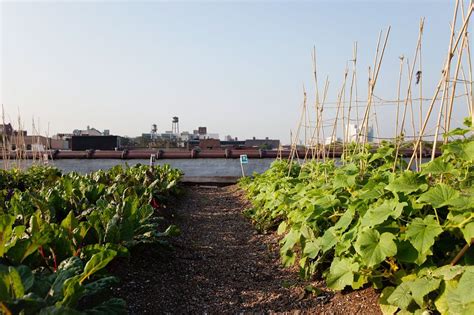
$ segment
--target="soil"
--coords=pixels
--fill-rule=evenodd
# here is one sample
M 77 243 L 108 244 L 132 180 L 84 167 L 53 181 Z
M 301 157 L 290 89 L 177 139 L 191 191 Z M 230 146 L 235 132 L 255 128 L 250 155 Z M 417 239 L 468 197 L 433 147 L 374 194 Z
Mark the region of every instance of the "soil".
M 173 249 L 167 249 L 159 245 L 150 245 L 134 249 L 129 260 L 117 261 L 112 267 L 113 272 L 121 279 L 121 284 L 115 290 L 115 295 L 127 301 L 129 313 L 134 314 L 233 313 L 349 314 L 381 314 L 377 301 L 379 294 L 371 288 L 356 291 L 335 293 L 325 287 L 322 281 L 303 281 L 299 278 L 297 269 L 285 269 L 281 266 L 279 258 L 279 238 L 274 234 L 263 235 L 256 232 L 250 221 L 241 214 L 249 205 L 236 186 L 217 187 L 194 186 L 185 188 L 185 194 L 162 214 L 172 223 L 178 225 L 182 231 L 181 235 L 170 240 Z M 308 284 L 318 289 L 319 294 L 313 294 L 304 289 Z

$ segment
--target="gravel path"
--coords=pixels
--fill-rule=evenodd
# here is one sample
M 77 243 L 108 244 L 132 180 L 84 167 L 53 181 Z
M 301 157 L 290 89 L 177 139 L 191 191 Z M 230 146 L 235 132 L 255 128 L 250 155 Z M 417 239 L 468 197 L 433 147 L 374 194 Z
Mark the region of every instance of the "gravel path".
M 274 312 L 334 314 L 380 314 L 376 301 L 378 296 L 371 288 L 346 294 L 334 293 L 324 289 L 317 297 L 305 292 L 304 288 L 308 283 L 321 288 L 322 283 L 314 282 L 310 283 L 299 280 L 296 270 L 283 269 L 280 265 L 278 250 L 278 238 L 274 235 L 259 235 L 251 224 L 240 212 L 248 206 L 235 186 L 221 188 L 211 187 L 188 187 L 178 203 L 167 211 L 175 215 L 170 220 L 182 229 L 182 234 L 172 240 L 174 250 L 166 250 L 158 246 L 148 246 L 133 250 L 130 261 L 122 261 L 113 266 L 114 271 L 123 281 L 116 290 L 116 294 L 125 299 L 132 314 L 191 313 L 270 313 Z

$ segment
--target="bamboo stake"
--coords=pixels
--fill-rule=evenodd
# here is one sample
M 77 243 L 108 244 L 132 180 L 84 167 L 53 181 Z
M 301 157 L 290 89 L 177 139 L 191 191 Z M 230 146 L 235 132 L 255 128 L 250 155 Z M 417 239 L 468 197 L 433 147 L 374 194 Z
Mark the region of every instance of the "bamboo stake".
M 344 95 L 347 78 L 348 70 L 346 66 L 344 73 L 344 77 L 343 82 L 340 93 L 339 92 L 338 98 L 338 102 L 335 120 L 333 126 L 332 132 L 331 134 L 329 147 L 331 148 L 331 144 L 333 141 L 333 139 L 336 140 L 337 129 L 337 125 L 340 111 L 341 107 L 342 95 Z M 335 150 L 337 141 L 334 141 L 335 143 L 333 147 L 333 159 L 335 156 Z M 329 151 L 331 150 L 328 150 L 328 159 L 329 157 Z
M 396 150 L 394 164 L 392 170 L 394 172 L 396 171 L 396 167 L 397 163 L 400 145 L 401 140 L 402 142 L 401 135 L 402 132 L 403 128 L 402 126 L 400 132 L 400 137 L 398 130 L 399 126 L 399 122 L 400 100 L 400 93 L 402 76 L 403 70 L 404 57 L 403 55 L 399 57 L 400 61 L 399 78 L 397 86 L 397 102 L 396 117 L 395 138 L 395 144 Z
M 441 100 L 441 104 L 436 123 L 435 134 L 435 140 L 436 140 L 433 144 L 432 152 L 431 157 L 431 161 L 433 161 L 435 157 L 437 142 L 437 138 L 441 124 L 441 120 L 443 113 L 443 108 L 444 110 L 447 106 L 446 101 L 447 103 L 447 91 L 449 88 L 449 84 L 445 79 L 443 83 L 444 84 L 442 97 Z
M 303 85 L 303 92 L 304 96 L 301 114 L 299 122 L 297 126 L 297 130 L 293 141 L 292 142 L 290 153 L 289 167 L 288 176 L 290 176 L 292 164 L 295 156 L 299 159 L 297 149 L 297 143 L 299 136 L 300 131 L 305 111 L 307 98 L 306 93 L 306 92 Z
M 452 87 L 451 98 L 450 98 L 448 114 L 446 118 L 445 133 L 449 132 L 450 128 L 451 119 L 453 108 L 453 106 L 458 77 L 462 59 L 463 51 L 464 51 L 465 41 L 468 35 L 467 34 L 467 30 L 466 30 L 462 39 L 461 45 L 459 50 L 458 51 L 458 58 L 455 70 L 454 76 L 454 80 L 452 84 Z M 444 142 L 446 145 L 448 138 L 449 137 L 445 137 Z
M 348 113 L 347 122 L 346 134 L 345 137 L 349 143 L 353 142 L 349 138 L 349 129 L 351 118 L 352 101 L 353 97 L 353 91 L 354 87 L 356 70 L 357 58 L 357 42 L 354 42 L 353 53 L 353 58 L 351 61 L 353 62 L 352 73 L 351 84 L 350 88 L 349 101 Z M 356 104 L 356 108 L 357 110 L 357 106 Z
M 5 117 L 5 113 L 3 103 L 2 105 L 2 122 L 3 126 L 2 135 L 2 155 L 3 165 L 4 169 L 8 169 L 7 151 L 6 146 L 7 141 Z
M 474 104 L 473 83 L 474 85 L 473 79 L 473 75 L 471 59 L 471 54 L 470 47 L 469 36 L 466 36 L 466 47 L 467 59 L 469 79 L 470 82 L 469 87 L 469 89 L 466 81 L 466 77 L 462 66 L 461 64 L 461 69 L 465 83 L 465 87 L 467 95 L 467 100 L 468 104 L 469 112 L 471 116 L 471 120 L 474 125 Z M 461 1 L 461 7 L 462 17 L 464 21 L 465 19 L 464 8 L 463 1 Z M 471 9 L 474 5 L 474 4 L 472 0 L 470 1 Z
M 456 45 L 452 45 L 453 41 L 455 24 L 459 2 L 458 0 L 456 2 L 453 19 L 453 22 L 451 26 L 451 35 L 449 47 L 448 52 L 448 56 L 445 63 L 444 72 L 435 90 L 435 94 L 431 101 L 430 105 L 427 112 L 420 134 L 415 144 L 415 152 L 418 147 L 420 143 L 428 122 L 440 89 L 443 81 L 446 77 L 450 77 L 448 72 L 451 61 L 457 45 L 458 40 L 456 40 Z M 457 37 L 463 36 L 464 30 L 467 26 L 469 19 L 473 9 L 473 5 L 472 4 L 465 19 L 460 33 Z M 435 137 L 433 144 L 432 158 L 433 160 L 436 147 L 437 139 L 437 135 L 439 131 L 439 123 L 436 128 Z M 413 162 L 414 156 L 413 153 L 411 157 L 407 167 L 409 169 Z
M 423 80 L 422 63 L 422 38 L 425 18 L 424 17 L 420 19 L 420 31 L 421 35 L 420 37 L 419 58 L 419 76 L 418 80 L 419 88 L 419 99 L 420 97 L 419 106 L 419 133 L 421 130 L 422 125 L 423 107 L 423 91 L 422 84 Z M 422 159 L 423 153 L 423 141 L 421 141 L 419 148 L 420 159 L 419 161 L 420 163 L 418 169 L 421 170 Z M 423 137 L 423 135 L 420 136 Z
M 414 112 L 412 99 L 412 95 L 411 90 L 408 96 L 408 97 L 408 99 L 410 104 L 411 122 L 413 133 L 413 139 L 417 138 L 416 137 L 416 133 L 414 116 Z M 418 172 L 419 163 L 418 162 L 417 154 L 415 158 L 415 164 Z M 409 65 L 408 66 L 409 68 Z M 409 70 L 410 72 L 410 69 Z
M 403 55 L 399 57 L 400 61 L 399 78 L 397 88 L 397 101 L 396 120 L 395 134 L 397 138 L 398 135 L 399 119 L 400 95 L 400 92 L 401 84 L 403 69 L 403 62 L 405 57 Z
M 451 25 L 451 29 L 450 42 L 448 48 L 448 54 L 444 68 L 443 73 L 444 71 L 444 78 L 441 78 L 445 81 L 449 80 L 450 74 L 450 67 L 452 58 L 455 50 L 453 48 L 453 41 L 455 34 L 455 28 L 456 22 L 459 3 L 459 0 L 456 0 L 455 8 L 453 17 L 453 21 Z M 440 124 L 440 120 L 443 104 L 444 106 L 444 101 L 448 88 L 448 84 L 445 84 L 445 89 L 443 90 L 443 94 L 440 112 L 439 111 L 438 117 L 438 121 L 436 127 L 433 144 L 431 160 L 433 160 L 435 156 L 438 136 Z M 415 146 L 415 150 L 421 140 L 421 136 L 423 135 L 426 125 L 424 123 L 424 127 L 420 133 L 420 136 Z M 428 117 L 431 112 L 430 110 L 425 121 L 427 123 Z M 411 166 L 413 155 L 409 162 L 409 166 Z
M 312 57 L 313 75 L 314 79 L 315 91 L 315 104 L 316 124 L 315 131 L 317 135 L 316 140 L 316 148 L 319 148 L 319 127 L 320 129 L 319 122 L 319 89 L 317 71 L 316 51 L 315 46 L 313 46 Z M 314 148 L 312 153 L 312 157 L 314 160 Z
M 365 135 L 363 139 L 363 146 L 364 148 L 367 140 L 368 123 L 371 105 L 372 105 L 374 91 L 378 76 L 383 58 L 391 28 L 390 26 L 389 26 L 387 31 L 382 50 L 380 57 L 378 61 L 377 66 L 374 70 L 374 74 L 372 79 L 369 79 L 369 92 L 368 101 L 365 114 L 364 117 L 363 124 L 365 129 Z M 377 61 L 377 56 L 375 62 L 376 63 Z
M 470 92 L 467 79 L 466 76 L 463 66 L 461 64 L 461 73 L 463 78 L 464 84 L 465 94 L 467 99 L 466 99 L 468 107 L 468 112 L 471 117 L 472 113 L 472 100 L 470 97 Z
M 375 103 L 373 107 L 374 111 L 374 120 L 376 128 L 377 136 L 377 141 L 375 142 L 379 143 L 380 141 L 381 136 L 379 128 L 378 119 L 376 109 L 376 105 Z
M 341 109 L 342 113 L 341 126 L 342 124 L 342 156 L 340 156 L 344 159 L 341 159 L 344 164 L 344 160 L 345 156 L 344 154 L 346 145 L 346 141 L 345 137 L 346 135 L 345 116 L 345 110 L 346 94 L 345 83 L 344 85 L 344 91 L 342 97 Z M 348 72 L 348 65 L 346 62 L 345 75 L 345 81 L 346 83 Z
M 321 127 L 321 132 L 323 141 L 323 145 L 321 147 L 321 155 L 323 159 L 323 161 L 325 161 L 326 151 L 326 149 L 324 141 L 325 136 L 323 123 L 323 112 L 326 99 L 329 85 L 328 75 L 326 78 L 324 91 L 323 98 L 320 108 L 319 123 L 318 125 Z M 318 155 L 319 157 L 319 152 Z

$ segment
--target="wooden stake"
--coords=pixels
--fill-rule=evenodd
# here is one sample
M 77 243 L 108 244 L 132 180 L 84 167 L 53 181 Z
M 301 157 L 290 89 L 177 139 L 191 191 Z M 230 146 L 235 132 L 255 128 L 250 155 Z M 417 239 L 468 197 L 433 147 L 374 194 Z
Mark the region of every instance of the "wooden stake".
M 419 136 L 416 142 L 415 147 L 415 152 L 420 144 L 420 143 L 428 122 L 440 89 L 443 81 L 449 76 L 449 67 L 455 50 L 456 44 L 453 49 L 453 40 L 454 34 L 454 30 L 457 13 L 459 1 L 457 0 L 456 3 L 454 12 L 453 21 L 451 28 L 451 37 L 447 56 L 443 74 L 435 90 L 434 98 L 433 96 L 429 107 Z M 439 124 L 436 125 L 437 132 L 435 132 L 433 145 L 432 158 L 433 160 L 435 149 L 436 151 L 437 137 L 439 128 Z M 470 7 L 469 13 L 464 21 L 462 29 L 460 35 L 463 35 L 464 30 L 466 27 L 470 16 L 472 12 L 473 6 Z M 408 164 L 407 169 L 411 168 L 414 158 L 413 153 Z

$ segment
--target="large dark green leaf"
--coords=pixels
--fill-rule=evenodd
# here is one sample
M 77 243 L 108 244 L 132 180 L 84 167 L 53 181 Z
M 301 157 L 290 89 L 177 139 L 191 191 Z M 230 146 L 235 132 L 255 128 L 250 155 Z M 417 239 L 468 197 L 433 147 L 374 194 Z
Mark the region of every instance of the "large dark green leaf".
M 459 197 L 459 192 L 455 190 L 449 186 L 443 183 L 440 183 L 430 189 L 419 197 L 418 202 L 419 202 L 431 205 L 434 208 L 440 208 L 448 205 L 452 202 L 455 202 Z
M 428 187 L 426 180 L 424 177 L 411 171 L 406 171 L 397 177 L 386 186 L 386 189 L 394 193 L 402 193 L 409 194 L 418 191 L 425 191 Z
M 416 263 L 421 264 L 426 260 L 426 256 L 432 253 L 431 248 L 433 245 L 437 236 L 443 232 L 443 230 L 440 225 L 436 220 L 434 216 L 428 214 L 424 219 L 416 218 L 408 225 L 406 230 L 407 238 L 418 252 L 419 256 Z
M 371 229 L 364 229 L 359 235 L 355 244 L 355 248 L 357 252 L 362 258 L 362 262 L 369 267 L 374 266 L 384 261 L 386 257 L 390 257 L 394 256 L 397 252 L 397 247 L 394 241 L 395 235 L 390 233 L 386 232 L 380 235 L 378 231 Z
M 360 265 L 347 258 L 340 258 L 336 257 L 333 261 L 330 268 L 329 273 L 326 278 L 326 282 L 328 287 L 335 290 L 343 290 L 347 286 L 352 285 L 354 278 L 354 273 L 358 271 Z
M 401 203 L 394 199 L 386 200 L 381 204 L 379 205 L 374 205 L 370 206 L 368 210 L 365 214 L 362 219 L 362 226 L 367 226 L 372 227 L 382 223 L 390 216 L 396 220 L 402 213 L 403 209 L 407 205 L 406 201 Z

